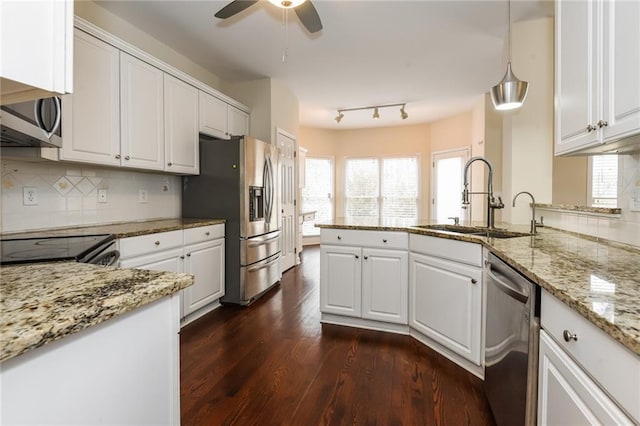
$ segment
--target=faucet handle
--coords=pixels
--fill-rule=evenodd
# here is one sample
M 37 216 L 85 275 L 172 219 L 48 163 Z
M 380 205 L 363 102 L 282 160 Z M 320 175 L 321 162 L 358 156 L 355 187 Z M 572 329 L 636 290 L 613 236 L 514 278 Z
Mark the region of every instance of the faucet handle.
M 448 217 L 448 219 L 452 219 L 454 221 L 454 225 L 459 225 L 459 217 L 455 216 L 457 217 Z

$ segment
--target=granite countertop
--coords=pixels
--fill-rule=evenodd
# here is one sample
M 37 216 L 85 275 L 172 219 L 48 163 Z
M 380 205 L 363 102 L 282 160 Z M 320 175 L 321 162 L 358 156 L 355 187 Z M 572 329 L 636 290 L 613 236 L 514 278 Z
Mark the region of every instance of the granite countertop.
M 184 218 L 179 218 L 175 219 L 159 219 L 144 221 L 123 222 L 110 224 L 62 228 L 57 228 L 49 230 L 38 230 L 3 234 L 1 238 L 28 238 L 32 236 L 42 237 L 57 236 L 82 235 L 115 234 L 116 238 L 123 238 L 170 231 L 225 223 L 224 219 L 206 219 Z
M 503 239 L 482 237 L 421 228 L 433 224 L 428 222 L 417 223 L 413 221 L 377 221 L 339 219 L 329 224 L 318 224 L 320 228 L 393 231 L 399 231 L 479 243 L 483 245 L 499 257 L 635 353 L 640 356 L 640 250 L 629 246 L 608 242 L 547 227 L 538 229 L 538 235 Z M 529 225 L 517 225 L 497 224 L 499 228 L 515 232 L 529 232 Z
M 171 295 L 193 284 L 193 275 L 144 270 L 123 269 L 71 262 L 52 262 L 4 266 L 0 270 L 1 277 L 0 298 L 0 362 L 19 355 L 41 346 L 135 309 L 163 297 Z

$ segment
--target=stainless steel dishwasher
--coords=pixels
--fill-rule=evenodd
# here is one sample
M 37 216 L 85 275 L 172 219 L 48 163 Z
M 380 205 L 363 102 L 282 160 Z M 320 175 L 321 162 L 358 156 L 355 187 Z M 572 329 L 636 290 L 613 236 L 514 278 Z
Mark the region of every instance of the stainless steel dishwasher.
M 536 420 L 538 349 L 539 333 L 539 311 L 540 288 L 516 271 L 495 255 L 489 253 L 485 263 L 486 300 L 485 391 L 497 425 L 534 425 Z

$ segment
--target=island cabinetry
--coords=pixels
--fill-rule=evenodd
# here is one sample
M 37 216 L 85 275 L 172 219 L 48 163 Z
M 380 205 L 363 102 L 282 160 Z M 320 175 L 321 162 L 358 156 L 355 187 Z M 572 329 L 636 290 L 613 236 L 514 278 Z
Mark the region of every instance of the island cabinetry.
M 341 322 L 338 318 L 330 315 L 358 318 L 366 321 L 357 324 L 367 328 L 385 327 L 379 323 L 406 325 L 408 320 L 408 237 L 406 233 L 391 232 L 343 230 L 339 229 L 322 229 L 321 234 L 321 263 L 320 308 L 325 322 Z
M 640 422 L 640 358 L 595 326 L 548 293 L 543 290 L 541 305 L 541 321 L 542 329 L 540 338 L 538 416 L 538 424 L 632 424 Z
M 410 250 L 409 287 L 409 324 L 416 337 L 456 362 L 464 359 L 463 366 L 467 366 L 467 361 L 478 367 L 482 365 L 482 329 L 483 309 L 482 248 L 479 244 L 412 234 L 409 239 Z

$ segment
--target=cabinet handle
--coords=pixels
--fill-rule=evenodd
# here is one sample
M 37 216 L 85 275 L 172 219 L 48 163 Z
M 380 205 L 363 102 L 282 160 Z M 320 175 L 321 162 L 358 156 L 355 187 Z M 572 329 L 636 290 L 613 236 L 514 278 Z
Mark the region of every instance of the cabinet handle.
M 185 257 L 186 256 L 182 255 L 181 254 L 180 259 L 184 259 Z
M 191 253 L 189 253 L 188 252 L 187 257 L 191 257 Z
M 128 156 L 125 156 L 125 160 L 130 160 L 130 156 L 126 155 Z
M 210 232 L 205 232 L 205 236 L 209 236 L 210 234 Z
M 387 243 L 387 239 L 383 239 L 383 241 L 382 239 L 383 243 Z
M 359 259 L 359 255 L 355 255 L 355 258 L 358 259 Z
M 167 164 L 170 168 L 172 166 L 172 162 L 168 162 Z
M 121 157 L 121 155 L 120 154 L 116 154 L 115 157 L 116 159 L 120 159 Z
M 161 245 L 160 244 L 160 241 L 156 241 L 153 243 L 157 246 Z
M 473 284 L 477 284 L 477 280 L 473 278 L 471 280 L 472 285 Z
M 593 131 L 597 130 L 597 127 L 590 124 L 589 124 L 586 129 L 589 133 Z
M 608 126 L 608 122 L 603 120 L 599 120 L 597 123 L 597 126 L 600 128 L 606 127 Z
M 579 340 L 577 334 L 574 334 L 567 330 L 564 330 L 563 333 L 563 337 L 566 342 L 575 341 Z
M 337 239 L 340 240 L 343 238 L 341 236 L 337 236 Z

